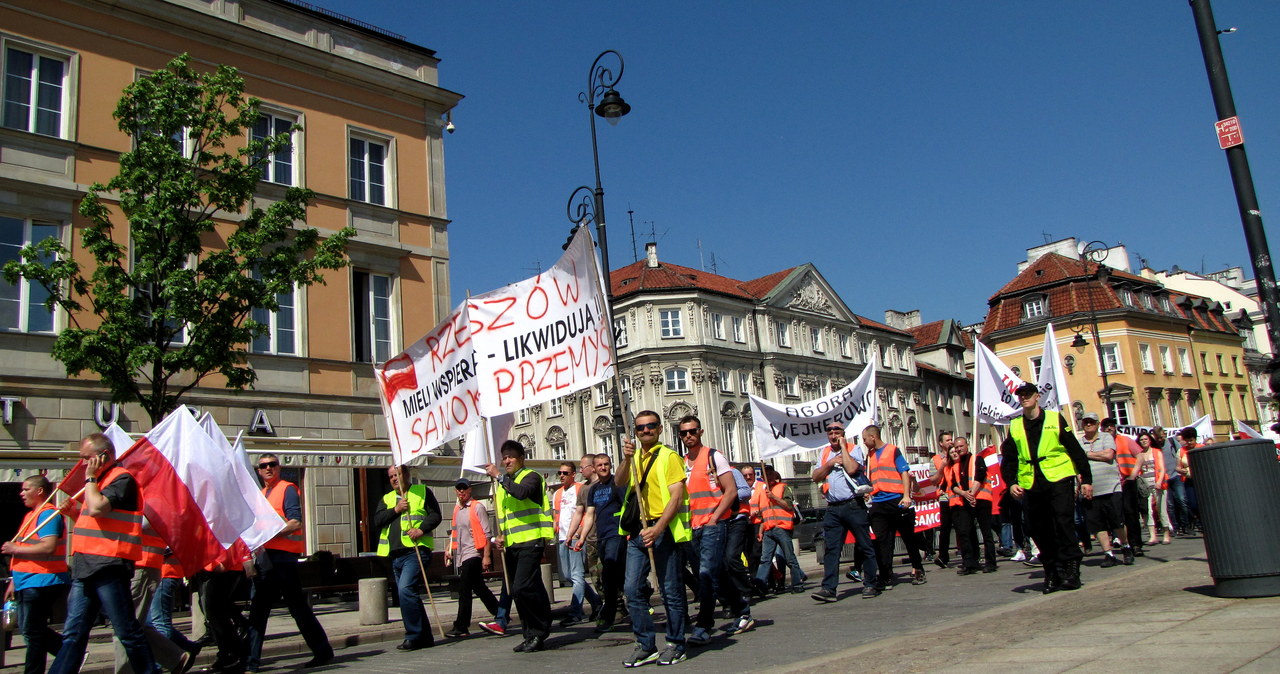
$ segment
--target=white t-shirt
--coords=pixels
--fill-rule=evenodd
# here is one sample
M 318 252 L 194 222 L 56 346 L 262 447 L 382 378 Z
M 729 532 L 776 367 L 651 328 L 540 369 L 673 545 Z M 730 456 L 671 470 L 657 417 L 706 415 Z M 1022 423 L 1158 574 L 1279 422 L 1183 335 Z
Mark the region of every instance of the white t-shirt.
M 564 493 L 560 495 L 559 512 L 559 517 L 557 535 L 558 540 L 562 542 L 567 540 L 574 513 L 578 504 L 578 490 L 582 489 L 583 485 L 575 482 L 570 488 L 566 489 Z

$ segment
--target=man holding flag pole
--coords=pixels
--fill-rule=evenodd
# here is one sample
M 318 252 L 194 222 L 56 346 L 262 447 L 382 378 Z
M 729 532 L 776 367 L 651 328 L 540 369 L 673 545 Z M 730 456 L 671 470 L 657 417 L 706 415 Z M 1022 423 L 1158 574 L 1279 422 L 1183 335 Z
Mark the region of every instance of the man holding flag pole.
M 373 528 L 380 532 L 376 555 L 391 558 L 392 575 L 396 585 L 406 639 L 396 648 L 405 651 L 435 646 L 430 623 L 424 610 L 417 588 L 419 578 L 427 585 L 424 565 L 430 561 L 434 530 L 442 520 L 441 509 L 433 493 L 424 485 L 407 485 L 405 466 L 394 466 L 387 472 L 393 490 L 385 494 L 372 515 Z M 437 610 L 437 626 L 441 628 Z

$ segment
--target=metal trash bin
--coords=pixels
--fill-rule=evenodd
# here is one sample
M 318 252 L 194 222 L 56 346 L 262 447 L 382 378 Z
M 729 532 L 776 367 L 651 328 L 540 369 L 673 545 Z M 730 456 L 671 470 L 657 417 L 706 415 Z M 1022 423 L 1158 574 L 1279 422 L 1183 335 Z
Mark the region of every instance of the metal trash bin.
M 1209 445 L 1189 451 L 1188 458 L 1204 531 L 1205 548 L 1217 595 L 1223 597 L 1260 597 L 1280 595 L 1280 465 L 1275 444 L 1268 439 L 1251 439 Z

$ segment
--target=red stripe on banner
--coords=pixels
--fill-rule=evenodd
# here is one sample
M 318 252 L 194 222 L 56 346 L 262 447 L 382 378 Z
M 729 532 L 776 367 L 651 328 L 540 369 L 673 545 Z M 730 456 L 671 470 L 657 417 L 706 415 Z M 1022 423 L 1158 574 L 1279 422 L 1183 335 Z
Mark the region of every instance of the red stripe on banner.
M 202 509 L 164 454 L 144 437 L 119 461 L 133 476 L 141 490 L 144 504 L 144 513 L 153 528 L 166 542 L 185 569 L 198 570 L 224 554 L 224 549 L 209 526 Z

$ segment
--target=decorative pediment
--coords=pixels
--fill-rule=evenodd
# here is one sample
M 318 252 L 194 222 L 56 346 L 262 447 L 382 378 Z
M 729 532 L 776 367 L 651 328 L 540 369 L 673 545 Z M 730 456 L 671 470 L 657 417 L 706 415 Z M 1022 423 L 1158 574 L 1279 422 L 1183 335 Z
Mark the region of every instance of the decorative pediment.
M 794 291 L 786 306 L 790 308 L 830 316 L 836 316 L 835 304 L 825 288 L 820 285 L 812 276 L 807 276 Z

